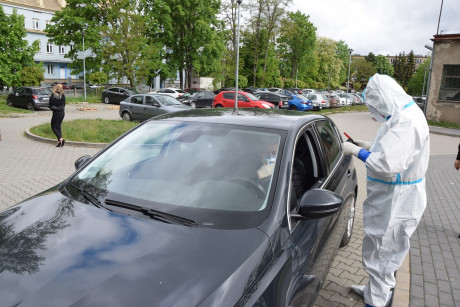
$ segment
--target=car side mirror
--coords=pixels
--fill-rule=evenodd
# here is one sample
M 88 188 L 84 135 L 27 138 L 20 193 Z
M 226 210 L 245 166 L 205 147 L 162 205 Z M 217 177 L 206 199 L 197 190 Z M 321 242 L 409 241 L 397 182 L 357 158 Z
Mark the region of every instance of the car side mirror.
M 309 190 L 302 196 L 298 210 L 298 214 L 291 215 L 295 218 L 300 219 L 314 219 L 326 217 L 330 216 L 338 212 L 342 207 L 344 202 L 343 198 L 339 195 L 335 193 L 328 190 L 320 189 L 313 189 Z
M 77 170 L 79 169 L 87 163 L 91 158 L 92 157 L 88 155 L 84 155 L 76 160 L 74 164 L 75 165 L 75 169 Z

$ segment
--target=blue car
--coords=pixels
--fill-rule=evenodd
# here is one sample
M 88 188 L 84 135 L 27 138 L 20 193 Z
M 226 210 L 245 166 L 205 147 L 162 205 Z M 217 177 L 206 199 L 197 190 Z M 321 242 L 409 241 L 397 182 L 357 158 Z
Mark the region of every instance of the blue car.
M 289 109 L 292 110 L 305 111 L 312 110 L 313 108 L 313 104 L 311 100 L 310 100 L 306 97 L 302 95 L 296 94 L 294 94 L 290 92 L 287 92 L 283 94 L 289 97 L 288 103 L 289 101 Z

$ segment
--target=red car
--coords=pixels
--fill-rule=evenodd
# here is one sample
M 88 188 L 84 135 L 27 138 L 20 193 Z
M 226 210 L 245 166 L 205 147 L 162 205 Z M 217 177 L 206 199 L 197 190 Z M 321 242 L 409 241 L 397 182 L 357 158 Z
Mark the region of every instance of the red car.
M 250 93 L 238 91 L 238 107 L 243 108 L 275 108 L 275 105 L 266 101 L 260 100 L 257 97 Z M 235 103 L 235 91 L 223 91 L 215 96 L 212 106 L 214 108 L 218 108 L 222 107 L 233 108 Z

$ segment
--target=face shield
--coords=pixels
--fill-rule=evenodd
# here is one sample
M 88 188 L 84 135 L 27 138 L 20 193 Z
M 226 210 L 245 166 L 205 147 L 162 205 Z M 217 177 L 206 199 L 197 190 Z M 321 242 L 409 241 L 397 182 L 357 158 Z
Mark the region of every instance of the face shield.
M 367 104 L 366 104 L 371 114 L 372 119 L 373 119 L 378 122 L 383 122 L 385 121 L 385 117 L 373 107 L 371 105 Z

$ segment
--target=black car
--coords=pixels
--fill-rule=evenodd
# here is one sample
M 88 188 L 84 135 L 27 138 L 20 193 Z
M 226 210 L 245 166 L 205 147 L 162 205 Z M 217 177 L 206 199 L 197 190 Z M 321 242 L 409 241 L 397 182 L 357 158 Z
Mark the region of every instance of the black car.
M 269 102 L 273 104 L 279 108 L 280 109 L 289 109 L 289 97 L 284 95 L 273 92 L 265 91 L 259 91 L 254 93 L 255 96 L 261 100 Z
M 207 107 L 211 108 L 215 96 L 216 96 L 213 92 L 207 91 L 198 91 L 188 95 L 183 95 L 181 100 L 180 101 L 184 104 L 190 106 L 194 108 L 200 108 Z
M 140 93 L 137 89 L 133 88 L 113 87 L 105 89 L 102 93 L 102 101 L 107 104 L 112 103 L 119 104 L 119 103 L 132 95 L 136 94 L 140 94 Z
M 424 110 L 424 106 L 426 101 L 426 98 L 424 97 L 414 96 L 412 97 L 414 101 L 421 110 Z
M 83 157 L 76 161 L 77 171 L 61 184 L 0 213 L 0 246 L 2 253 L 2 269 L 0 273 L 0 297 L 3 306 L 273 306 L 312 306 L 339 247 L 349 243 L 352 232 L 357 185 L 357 178 L 351 156 L 342 155 L 340 134 L 333 122 L 326 117 L 273 109 L 240 110 L 238 114 L 231 109 L 193 110 L 160 116 L 140 124 L 105 148 L 94 157 Z
M 214 95 L 215 93 L 216 95 L 223 91 L 233 91 L 236 89 L 233 87 L 225 87 L 218 89 L 214 91 Z
M 7 103 L 9 106 L 16 107 L 25 108 L 32 111 L 38 108 L 46 107 L 49 108 L 49 98 L 51 94 L 50 90 L 44 87 L 27 87 L 21 87 L 17 89 L 13 92 L 8 95 L 7 99 Z
M 182 104 L 180 101 L 168 95 L 154 94 L 138 94 L 129 97 L 120 103 L 120 108 L 119 113 L 121 118 L 126 121 L 143 121 L 162 114 L 177 112 L 183 110 L 193 109 L 193 108 Z

